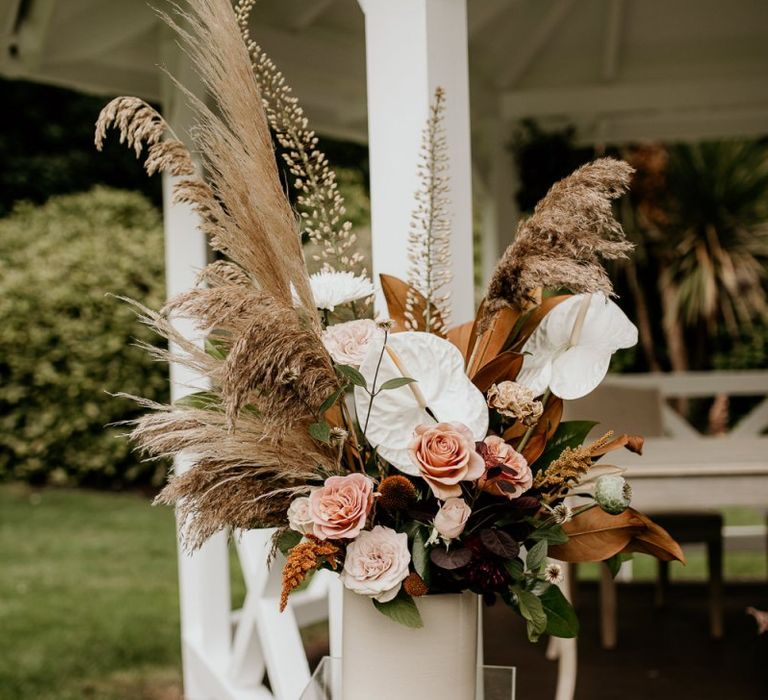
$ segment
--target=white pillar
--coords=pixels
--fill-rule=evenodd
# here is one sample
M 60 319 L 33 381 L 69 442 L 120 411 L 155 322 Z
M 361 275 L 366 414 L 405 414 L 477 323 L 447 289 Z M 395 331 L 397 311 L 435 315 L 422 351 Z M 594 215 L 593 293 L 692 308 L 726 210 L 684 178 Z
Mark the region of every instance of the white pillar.
M 195 700 L 212 697 L 210 678 L 221 668 L 222 676 L 229 656 L 231 640 L 229 565 L 226 533 L 219 533 L 193 554 L 186 554 L 180 548 L 178 556 L 184 689 L 186 699 Z M 173 178 L 165 174 L 163 179 L 166 279 L 168 297 L 194 286 L 196 274 L 207 264 L 207 242 L 198 227 L 197 217 L 188 205 L 172 203 Z M 170 82 L 166 81 L 163 110 L 166 119 L 179 138 L 186 139 L 193 116 L 184 97 Z M 175 401 L 198 388 L 206 387 L 206 380 L 183 367 L 174 364 L 170 366 L 171 385 L 171 399 Z M 174 44 L 169 44 L 166 48 L 166 63 L 171 71 L 186 87 L 194 88 L 197 80 L 186 59 L 182 59 Z M 188 320 L 178 319 L 173 323 L 186 337 L 194 337 L 194 328 Z M 190 468 L 188 460 L 177 457 L 174 467 L 178 473 Z
M 442 86 L 446 95 L 445 123 L 450 163 L 451 190 L 449 194 L 453 234 L 452 324 L 469 321 L 474 315 L 472 247 L 472 210 L 466 0 L 358 0 L 365 14 L 373 260 L 374 274 L 385 273 L 407 279 L 406 247 L 411 213 L 418 184 L 416 171 L 422 132 L 435 89 Z M 377 300 L 377 310 L 385 311 L 380 296 Z

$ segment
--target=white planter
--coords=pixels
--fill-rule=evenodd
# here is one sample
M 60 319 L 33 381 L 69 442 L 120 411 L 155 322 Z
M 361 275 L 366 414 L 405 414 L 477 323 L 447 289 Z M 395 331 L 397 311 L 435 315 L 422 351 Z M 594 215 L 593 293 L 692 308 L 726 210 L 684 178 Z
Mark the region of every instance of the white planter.
M 342 649 L 342 700 L 424 700 L 428 698 L 443 700 L 474 700 L 476 695 L 477 665 L 478 597 L 470 593 L 427 596 L 415 599 L 424 623 L 424 628 L 412 629 L 396 623 L 375 609 L 370 599 L 344 590 Z

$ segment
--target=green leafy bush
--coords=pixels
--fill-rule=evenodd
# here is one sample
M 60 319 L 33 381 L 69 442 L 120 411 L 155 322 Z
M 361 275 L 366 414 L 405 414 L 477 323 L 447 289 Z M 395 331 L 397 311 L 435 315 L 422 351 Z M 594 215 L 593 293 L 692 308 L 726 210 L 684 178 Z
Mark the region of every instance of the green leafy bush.
M 164 300 L 164 277 L 162 226 L 159 212 L 140 194 L 97 187 L 88 193 L 53 197 L 43 206 L 21 203 L 8 218 L 0 220 L 0 468 L 0 478 L 23 479 L 33 483 L 66 483 L 115 488 L 159 481 L 162 465 L 141 462 L 123 435 L 125 428 L 108 425 L 134 417 L 139 410 L 130 402 L 107 393 L 121 391 L 163 401 L 167 396 L 166 368 L 135 346 L 134 339 L 155 342 L 155 338 L 139 323 L 130 307 L 112 295 L 129 296 L 157 308 Z

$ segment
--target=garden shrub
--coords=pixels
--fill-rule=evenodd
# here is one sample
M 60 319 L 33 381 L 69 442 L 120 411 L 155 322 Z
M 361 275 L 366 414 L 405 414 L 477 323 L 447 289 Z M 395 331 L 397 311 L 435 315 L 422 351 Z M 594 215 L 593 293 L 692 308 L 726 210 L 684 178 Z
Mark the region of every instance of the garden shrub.
M 109 425 L 135 416 L 141 411 L 131 402 L 107 393 L 121 391 L 163 401 L 168 393 L 167 369 L 135 345 L 135 340 L 157 341 L 137 320 L 133 309 L 112 295 L 128 296 L 157 309 L 164 300 L 164 271 L 161 214 L 140 194 L 98 187 L 87 193 L 52 197 L 45 205 L 18 204 L 10 216 L 0 220 L 0 471 L 0 479 L 21 479 L 34 483 L 64 483 L 113 488 L 158 483 L 164 466 L 141 461 L 123 436 L 126 428 Z

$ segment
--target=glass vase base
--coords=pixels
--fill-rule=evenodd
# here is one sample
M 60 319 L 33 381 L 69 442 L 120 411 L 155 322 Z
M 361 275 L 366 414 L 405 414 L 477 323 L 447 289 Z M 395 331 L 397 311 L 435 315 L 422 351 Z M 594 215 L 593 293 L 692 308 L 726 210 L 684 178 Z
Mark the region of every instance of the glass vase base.
M 342 688 L 342 659 L 325 656 L 321 661 L 314 672 L 308 685 L 298 700 L 364 700 L 364 688 L 359 698 L 348 697 L 349 693 L 344 694 Z M 466 700 L 515 700 L 516 674 L 516 667 L 490 666 L 484 665 L 477 668 L 477 688 L 474 697 Z M 398 697 L 391 700 L 424 700 L 422 695 L 412 698 Z

